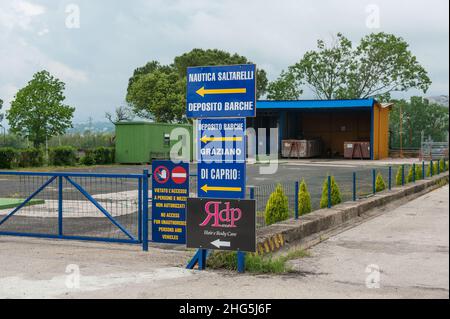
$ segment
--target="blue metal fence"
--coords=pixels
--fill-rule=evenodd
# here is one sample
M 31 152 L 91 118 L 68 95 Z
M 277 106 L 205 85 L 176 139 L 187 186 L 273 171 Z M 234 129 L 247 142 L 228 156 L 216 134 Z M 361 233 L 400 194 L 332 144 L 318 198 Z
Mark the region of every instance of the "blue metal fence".
M 144 174 L 108 174 L 76 173 L 16 172 L 2 171 L 0 175 L 0 235 L 6 235 L 66 239 L 132 243 L 143 243 L 143 214 L 144 202 L 143 181 L 149 177 Z

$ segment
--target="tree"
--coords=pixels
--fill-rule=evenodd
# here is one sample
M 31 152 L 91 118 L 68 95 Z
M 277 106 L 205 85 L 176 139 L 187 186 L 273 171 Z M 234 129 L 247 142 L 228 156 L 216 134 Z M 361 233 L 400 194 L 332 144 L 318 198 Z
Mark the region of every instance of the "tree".
M 267 97 L 270 100 L 298 100 L 303 93 L 303 90 L 298 86 L 292 73 L 290 72 L 286 72 L 282 71 L 281 75 L 276 81 L 272 82 L 268 85 L 267 92 L 268 92 Z
M 421 90 L 425 93 L 430 86 L 431 82 L 426 71 L 419 63 L 409 49 L 408 43 L 401 38 L 394 35 L 381 32 L 382 33 L 373 33 L 362 38 L 358 46 L 353 48 L 352 42 L 342 35 L 338 33 L 333 45 L 328 47 L 322 39 L 317 42 L 317 51 L 306 52 L 300 61 L 288 69 L 287 73 L 290 73 L 295 80 L 298 93 L 303 86 L 308 86 L 318 99 L 346 99 L 375 97 L 381 101 L 389 100 L 392 92 L 403 91 L 413 88 Z M 269 85 L 269 96 L 273 93 Z
M 128 107 L 122 106 L 115 108 L 115 113 L 113 118 L 113 116 L 110 112 L 106 112 L 105 114 L 105 118 L 114 124 L 114 123 L 122 121 L 128 121 L 133 119 L 133 115 L 131 110 Z
M 334 176 L 331 176 L 331 206 L 337 205 L 338 204 L 342 202 L 342 196 L 338 185 L 335 180 Z M 326 177 L 323 184 L 322 190 L 322 194 L 320 202 L 320 208 L 324 208 L 328 207 L 328 177 Z
M 4 118 L 4 113 L 1 112 L 3 105 L 3 101 L 4 100 L 0 99 L 0 127 L 3 127 L 2 122 Z
M 429 102 L 428 100 L 421 97 L 411 97 L 410 101 L 402 100 L 394 101 L 394 105 L 390 115 L 390 148 L 398 148 L 400 145 L 400 117 L 402 121 L 402 146 L 408 148 L 417 148 L 421 147 L 422 131 L 425 138 L 431 137 L 433 141 L 445 141 L 449 128 L 449 112 L 448 108 L 443 107 L 438 104 Z M 400 115 L 400 109 L 402 114 Z
M 306 183 L 303 178 L 300 184 L 298 196 L 298 212 L 299 216 L 301 216 L 310 213 L 312 209 L 311 206 L 311 197 L 307 187 Z
M 186 85 L 186 70 L 188 66 L 217 65 L 242 64 L 251 63 L 245 57 L 219 50 L 210 50 L 194 49 L 175 58 L 171 65 L 162 65 L 156 61 L 152 61 L 143 66 L 136 69 L 129 81 L 127 92 L 126 101 L 131 105 L 133 112 L 142 117 L 152 119 L 159 122 L 186 122 L 185 115 Z M 256 74 L 257 82 L 257 96 L 259 97 L 265 94 L 268 81 L 265 70 L 258 69 Z
M 66 85 L 58 79 L 52 76 L 49 72 L 44 70 L 34 74 L 32 80 L 23 88 L 19 90 L 11 104 L 11 108 L 7 113 L 7 117 L 10 127 L 11 132 L 28 139 L 36 147 L 40 146 L 53 136 L 64 134 L 66 130 L 72 126 L 72 119 L 75 108 L 63 104 L 65 97 L 63 93 Z

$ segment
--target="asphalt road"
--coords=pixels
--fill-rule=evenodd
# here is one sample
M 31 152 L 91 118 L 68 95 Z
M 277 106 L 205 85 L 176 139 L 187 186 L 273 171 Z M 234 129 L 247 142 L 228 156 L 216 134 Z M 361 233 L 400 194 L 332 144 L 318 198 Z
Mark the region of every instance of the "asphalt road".
M 185 270 L 184 265 L 193 252 L 181 250 L 166 250 L 152 247 L 148 253 L 140 252 L 139 247 L 124 245 L 0 237 L 0 298 L 62 297 L 67 298 L 449 298 L 449 187 L 445 186 L 331 238 L 311 249 L 311 257 L 291 261 L 297 272 L 286 275 L 238 275 L 232 272 L 196 271 Z

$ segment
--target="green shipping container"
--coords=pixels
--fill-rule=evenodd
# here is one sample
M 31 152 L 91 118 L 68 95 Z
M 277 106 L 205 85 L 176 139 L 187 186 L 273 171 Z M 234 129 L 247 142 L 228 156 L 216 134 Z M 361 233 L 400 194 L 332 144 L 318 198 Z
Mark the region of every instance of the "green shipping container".
M 170 141 L 170 135 L 173 129 L 178 128 L 184 128 L 189 132 L 190 148 L 190 160 L 192 160 L 193 150 L 192 137 L 193 139 L 192 129 L 192 125 L 143 122 L 117 122 L 115 125 L 115 147 L 116 153 L 115 158 L 117 163 L 128 164 L 149 163 L 154 159 L 170 159 L 170 151 L 172 146 L 179 141 Z

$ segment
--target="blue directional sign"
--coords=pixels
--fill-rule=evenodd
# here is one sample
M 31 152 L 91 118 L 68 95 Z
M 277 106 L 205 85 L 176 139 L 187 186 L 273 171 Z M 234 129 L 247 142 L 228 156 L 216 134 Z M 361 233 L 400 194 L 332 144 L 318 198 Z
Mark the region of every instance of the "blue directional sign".
M 197 126 L 198 158 L 202 162 L 244 162 L 246 159 L 246 145 L 245 140 L 246 120 L 243 118 L 237 118 L 233 119 L 204 119 L 200 120 Z
M 185 212 L 187 200 L 189 193 L 189 163 L 183 163 L 176 164 L 171 161 L 152 161 L 152 241 L 161 243 L 184 244 L 186 241 L 185 235 L 186 217 Z
M 254 117 L 256 114 L 256 66 L 253 64 L 245 64 L 241 65 L 219 66 L 193 67 L 187 68 L 187 118 L 193 118 L 234 117 Z
M 217 198 L 245 198 L 246 172 L 246 162 L 234 163 L 210 163 L 198 162 L 198 197 Z

